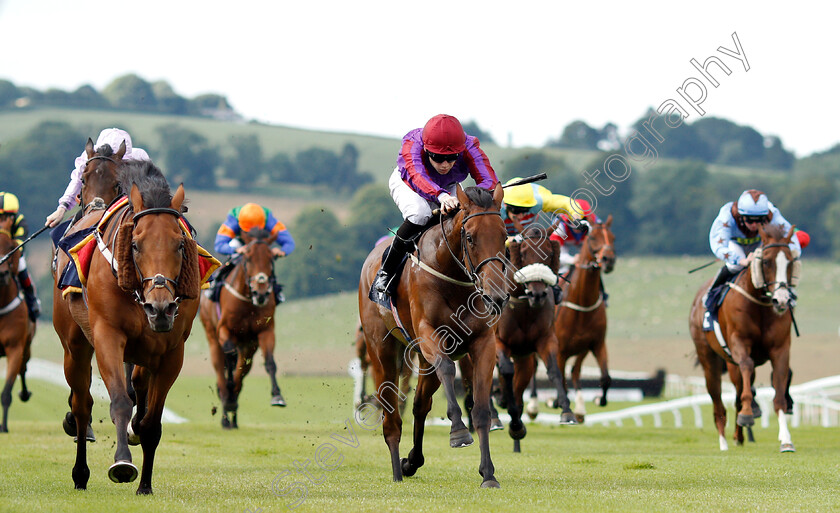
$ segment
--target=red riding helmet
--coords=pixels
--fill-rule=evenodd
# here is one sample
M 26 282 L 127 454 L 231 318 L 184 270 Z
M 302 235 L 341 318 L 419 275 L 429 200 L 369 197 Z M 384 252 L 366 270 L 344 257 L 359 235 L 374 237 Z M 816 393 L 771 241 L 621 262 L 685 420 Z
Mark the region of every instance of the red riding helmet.
M 439 114 L 430 119 L 423 128 L 422 135 L 422 139 L 424 147 L 427 151 L 438 154 L 453 154 L 463 152 L 466 148 L 466 135 L 461 124 L 457 118 L 443 114 Z

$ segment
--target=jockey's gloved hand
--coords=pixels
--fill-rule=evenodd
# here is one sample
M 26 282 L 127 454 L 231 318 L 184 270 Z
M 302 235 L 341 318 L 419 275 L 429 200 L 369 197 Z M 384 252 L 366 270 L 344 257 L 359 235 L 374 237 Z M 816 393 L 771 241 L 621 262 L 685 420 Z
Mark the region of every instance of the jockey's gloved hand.
M 591 227 L 591 225 L 587 220 L 583 219 L 581 219 L 577 220 L 578 224 L 577 228 L 581 233 L 586 234 L 590 231 Z

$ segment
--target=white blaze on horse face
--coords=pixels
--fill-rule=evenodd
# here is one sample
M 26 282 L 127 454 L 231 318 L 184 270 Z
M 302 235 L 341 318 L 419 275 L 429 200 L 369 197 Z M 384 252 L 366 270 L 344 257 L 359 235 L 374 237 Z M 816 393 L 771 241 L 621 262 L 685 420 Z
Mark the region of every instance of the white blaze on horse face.
M 790 297 L 789 288 L 780 285 L 787 283 L 787 272 L 789 261 L 784 251 L 779 251 L 776 257 L 776 271 L 775 282 L 779 285 L 773 293 L 773 299 L 779 307 L 777 307 L 777 310 L 786 311 Z

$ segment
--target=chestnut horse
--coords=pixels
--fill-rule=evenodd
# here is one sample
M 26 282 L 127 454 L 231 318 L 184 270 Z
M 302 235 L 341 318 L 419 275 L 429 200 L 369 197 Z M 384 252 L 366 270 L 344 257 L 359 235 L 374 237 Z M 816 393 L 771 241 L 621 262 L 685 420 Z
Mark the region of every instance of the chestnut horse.
M 705 283 L 694 297 L 689 318 L 689 327 L 699 361 L 703 367 L 708 391 L 713 403 L 714 417 L 719 436 L 720 450 L 729 449 L 725 436 L 726 410 L 721 400 L 721 384 L 722 362 L 726 363 L 731 381 L 735 385 L 737 418 L 734 437 L 737 444 L 743 445 L 743 427 L 751 427 L 754 423 L 754 394 L 751 387 L 756 367 L 770 361 L 772 368 L 772 381 L 775 392 L 773 404 L 779 423 L 780 452 L 795 452 L 785 415 L 788 405 L 786 395 L 789 376 L 789 361 L 793 312 L 790 303 L 793 298 L 790 289 L 797 285 L 801 269 L 800 262 L 789 246 L 794 227 L 786 233 L 781 225 L 760 226 L 761 245 L 755 250 L 753 262 L 739 274 L 733 283 L 726 284 L 730 289 L 724 298 L 718 313 L 720 333 L 725 345 L 721 345 L 714 331 L 702 331 L 702 324 L 705 311 L 703 297 L 711 281 Z
M 457 213 L 426 231 L 419 241 L 417 254 L 403 271 L 392 303 L 409 340 L 402 340 L 393 312 L 369 300 L 368 294 L 387 245 L 382 243 L 369 254 L 362 268 L 359 290 L 359 310 L 379 402 L 384 406 L 383 436 L 389 449 L 394 482 L 413 475 L 424 464 L 423 443 L 425 420 L 431 407 L 433 395 L 442 382 L 447 402 L 447 415 L 451 421 L 450 446 L 454 448 L 471 445 L 473 439 L 463 421 L 455 390 L 455 361 L 469 354 L 474 366 L 472 379 L 474 399 L 473 420 L 479 439 L 481 457 L 479 472 L 483 478 L 482 487 L 499 487 L 489 449 L 490 408 L 489 404 L 495 359 L 495 323 L 509 296 L 510 287 L 504 263 L 505 229 L 499 211 L 504 194 L 499 184 L 492 193 L 479 187 L 457 188 L 457 197 L 461 207 Z M 397 381 L 400 365 L 412 365 L 409 357 L 411 348 L 421 352 L 413 409 L 414 421 L 414 446 L 406 458 L 400 459 L 399 446 L 402 430 L 402 421 L 397 407 Z
M 66 236 L 96 224 L 102 217 L 105 207 L 117 198 L 120 194 L 117 172 L 126 150 L 125 143 L 114 153 L 109 145 L 105 145 L 95 152 L 93 140 L 89 138 L 85 147 L 87 160 L 81 174 L 82 186 L 80 199 L 82 207 L 75 222 L 66 230 Z M 69 261 L 69 257 L 57 248 L 53 246 L 54 258 L 52 271 L 55 285 L 53 289 L 53 325 L 66 350 L 70 347 L 83 347 L 88 342 L 80 325 L 88 325 L 87 308 L 80 292 L 64 292 L 58 288 L 59 277 Z M 76 437 L 77 433 L 73 415 L 68 411 L 63 422 L 63 426 L 68 435 Z M 86 439 L 94 443 L 95 439 L 91 426 L 86 429 Z M 72 408 L 73 394 L 72 389 L 68 402 Z M 65 230 L 64 224 L 55 229 Z M 70 357 L 65 353 L 65 361 Z
M 0 424 L 0 433 L 8 433 L 8 411 L 12 401 L 12 389 L 17 377 L 20 376 L 22 388 L 19 394 L 21 401 L 27 402 L 31 395 L 27 388 L 25 379 L 26 367 L 30 357 L 30 349 L 36 326 L 29 318 L 25 303 L 22 299 L 20 286 L 17 282 L 18 267 L 20 258 L 20 251 L 16 251 L 7 261 L 0 265 L 0 357 L 7 356 L 6 380 L 0 398 L 2 406 L 2 418 Z M 12 216 L 3 216 L 0 220 L 0 259 L 19 245 L 13 238 L 11 231 L 14 220 Z
M 271 380 L 271 405 L 283 408 L 286 404 L 276 380 L 277 367 L 274 359 L 275 339 L 274 321 L 276 304 L 271 279 L 273 272 L 273 256 L 270 247 L 274 237 L 265 229 L 253 229 L 248 233 L 243 233 L 244 250 L 238 257 L 232 271 L 227 275 L 217 304 L 204 294 L 201 298 L 199 315 L 205 330 L 212 362 L 217 378 L 217 392 L 222 402 L 223 412 L 221 424 L 224 429 L 238 428 L 237 415 L 238 397 L 242 389 L 243 380 L 250 370 L 254 354 L 259 346 L 264 358 L 265 368 Z
M 125 163 L 120 170 L 121 189 L 130 191 L 128 198 L 114 206 L 95 233 L 99 250 L 94 252 L 84 289 L 88 310 L 86 317 L 78 316 L 76 305 L 69 308 L 86 336 L 83 340 L 61 340 L 65 350 L 65 374 L 72 391 L 72 411 L 78 432 L 89 425 L 92 402 L 89 390 L 91 379 L 91 356 L 95 350 L 99 372 L 109 392 L 111 418 L 116 428 L 115 462 L 107 472 L 113 482 L 132 482 L 139 472 L 132 462 L 129 441 L 141 444 L 144 457 L 137 494 L 152 494 L 151 480 L 155 453 L 161 437 L 161 418 L 167 394 L 179 373 L 183 362 L 184 344 L 198 309 L 198 298 L 201 281 L 197 247 L 182 217 L 184 198 L 183 185 L 173 195 L 161 171 L 149 162 Z M 72 475 L 76 489 L 85 489 L 90 473 L 86 458 L 86 439 L 79 436 Z M 132 380 L 136 394 L 137 413 L 131 420 L 133 402 L 128 394 L 123 362 L 135 364 Z
M 556 317 L 554 327 L 559 343 L 559 353 L 558 364 L 563 374 L 563 388 L 567 389 L 565 370 L 566 363 L 570 358 L 575 357 L 571 375 L 573 386 L 575 390 L 575 415 L 579 423 L 583 422 L 585 415 L 585 403 L 580 386 L 580 374 L 583 361 L 590 351 L 595 357 L 601 372 L 600 384 L 602 391 L 600 406 L 607 405 L 607 394 L 611 381 L 608 370 L 608 359 L 605 339 L 607 326 L 606 308 L 601 283 L 601 272 L 608 273 L 612 272 L 616 259 L 614 248 L 615 237 L 610 228 L 613 215 L 609 215 L 604 223 L 593 223 L 582 245 L 569 282 L 564 289 L 562 300 L 556 309 Z
M 576 423 L 563 387 L 561 367 L 558 367 L 558 341 L 553 328 L 555 305 L 551 287 L 556 285 L 558 279 L 560 247 L 558 242 L 548 239 L 554 227 L 546 231 L 531 224 L 521 235 L 521 242 L 515 241 L 509 244 L 510 260 L 517 273 L 513 276 L 517 284 L 507 308 L 503 312 L 499 321 L 497 348 L 499 365 L 500 383 L 511 419 L 508 430 L 509 434 L 514 441 L 514 452 L 520 452 L 520 440 L 526 436 L 526 429 L 521 420 L 523 409 L 523 393 L 536 373 L 536 361 L 533 355 L 538 354 L 546 366 L 549 378 L 556 387 L 560 405 L 563 409 L 560 424 L 572 424 Z

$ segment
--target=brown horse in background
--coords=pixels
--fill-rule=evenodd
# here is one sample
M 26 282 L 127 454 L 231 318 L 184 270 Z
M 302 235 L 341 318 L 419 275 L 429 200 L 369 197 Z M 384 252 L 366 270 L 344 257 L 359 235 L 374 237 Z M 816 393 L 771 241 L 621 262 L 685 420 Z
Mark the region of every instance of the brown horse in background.
M 217 304 L 204 294 L 200 300 L 200 318 L 205 330 L 212 362 L 217 378 L 217 392 L 222 402 L 223 412 L 221 423 L 224 429 L 238 428 L 237 415 L 238 397 L 242 389 L 244 377 L 249 373 L 255 352 L 259 346 L 264 358 L 266 371 L 271 379 L 271 405 L 283 408 L 286 404 L 276 380 L 277 367 L 273 356 L 275 347 L 275 332 L 274 325 L 276 304 L 271 279 L 273 273 L 272 236 L 266 229 L 254 229 L 247 233 L 242 233 L 243 251 L 235 263 L 228 263 L 235 266 L 226 279 Z
M 770 361 L 772 368 L 772 381 L 775 392 L 773 404 L 779 423 L 780 452 L 795 452 L 785 416 L 788 405 L 786 394 L 789 376 L 789 362 L 793 313 L 790 303 L 793 298 L 790 291 L 798 282 L 801 265 L 789 246 L 794 227 L 786 233 L 781 225 L 760 226 L 761 245 L 754 251 L 752 263 L 738 275 L 724 299 L 718 312 L 719 329 L 726 346 L 721 345 L 714 331 L 702 331 L 702 324 L 705 311 L 703 297 L 712 280 L 705 282 L 694 298 L 689 317 L 689 327 L 699 360 L 704 370 L 707 388 L 713 404 L 715 422 L 719 435 L 720 450 L 728 450 L 725 436 L 726 410 L 721 400 L 721 372 L 725 361 L 731 381 L 735 385 L 737 418 L 734 437 L 737 444 L 742 445 L 744 440 L 743 427 L 751 427 L 754 423 L 754 398 L 752 388 L 756 367 Z
M 554 227 L 546 231 L 532 224 L 521 233 L 522 242 L 512 241 L 509 246 L 511 264 L 517 271 L 514 276 L 517 286 L 508 305 L 504 310 L 499 321 L 497 347 L 500 383 L 511 419 L 508 431 L 514 442 L 514 452 L 520 452 L 520 440 L 526 436 L 527 430 L 521 419 L 523 408 L 523 393 L 536 373 L 536 361 L 534 354 L 538 354 L 546 366 L 549 378 L 556 387 L 559 403 L 562 409 L 560 424 L 572 424 L 576 423 L 563 387 L 562 372 L 558 364 L 558 341 L 553 328 L 555 305 L 551 287 L 557 283 L 560 250 L 558 242 L 548 239 Z
M 601 376 L 600 383 L 602 391 L 600 406 L 607 405 L 607 394 L 611 381 L 608 371 L 608 358 L 605 338 L 607 326 L 606 307 L 601 285 L 601 272 L 608 273 L 612 272 L 617 258 L 614 249 L 615 237 L 610 228 L 612 223 L 612 214 L 602 223 L 593 223 L 578 255 L 578 262 L 573 269 L 570 281 L 564 289 L 562 300 L 556 309 L 556 317 L 554 327 L 559 344 L 559 353 L 558 364 L 563 374 L 563 388 L 568 389 L 564 369 L 569 358 L 575 357 L 571 376 L 575 394 L 575 416 L 579 422 L 583 422 L 585 415 L 585 403 L 580 385 L 580 374 L 583 361 L 589 352 L 594 355 L 600 368 Z
M 474 403 L 473 420 L 479 439 L 481 458 L 479 473 L 483 478 L 482 487 L 499 487 L 489 449 L 490 410 L 489 405 L 495 360 L 495 323 L 508 298 L 509 285 L 503 257 L 506 233 L 499 211 L 505 193 L 499 184 L 492 194 L 475 186 L 465 191 L 458 185 L 457 195 L 461 208 L 457 213 L 431 228 L 420 238 L 417 261 L 403 269 L 393 302 L 408 339 L 402 340 L 393 312 L 369 300 L 368 294 L 387 245 L 382 243 L 372 251 L 363 265 L 359 289 L 359 309 L 379 401 L 384 407 L 383 435 L 390 453 L 393 479 L 400 482 L 404 476 L 411 476 L 424 464 L 423 439 L 426 417 L 431 407 L 433 394 L 442 383 L 447 401 L 447 415 L 451 421 L 450 447 L 464 447 L 474 442 L 462 418 L 455 391 L 455 361 L 469 353 L 474 367 L 472 379 Z M 410 365 L 408 356 L 411 349 L 420 350 L 421 356 L 413 409 L 414 419 L 414 446 L 406 458 L 400 459 L 399 446 L 402 430 L 402 420 L 396 407 L 398 370 L 402 364 Z
M 0 433 L 8 433 L 8 411 L 12 401 L 12 389 L 17 377 L 20 376 L 22 388 L 19 394 L 21 401 L 26 402 L 32 396 L 27 388 L 25 379 L 26 367 L 30 357 L 30 350 L 36 327 L 35 323 L 29 319 L 25 303 L 21 297 L 21 290 L 17 280 L 20 251 L 16 251 L 7 261 L 0 265 L 0 357 L 6 356 L 7 364 L 5 384 L 0 395 L 0 404 L 2 404 L 2 418 L 0 424 Z M 0 216 L 0 259 L 19 245 L 13 238 L 11 231 L 14 220 L 12 216 Z
M 182 214 L 185 193 L 181 185 L 173 195 L 161 171 L 149 162 L 126 163 L 120 170 L 121 189 L 131 191 L 125 205 L 118 206 L 97 235 L 101 250 L 94 253 L 87 278 L 85 293 L 89 310 L 86 317 L 76 317 L 77 309 L 71 304 L 71 311 L 87 337 L 83 340 L 61 340 L 65 350 L 65 374 L 72 391 L 72 411 L 78 432 L 89 425 L 92 402 L 89 390 L 91 379 L 90 358 L 95 350 L 99 372 L 109 392 L 111 418 L 116 428 L 115 462 L 107 473 L 113 482 L 131 482 L 137 478 L 138 472 L 132 461 L 129 442 L 141 444 L 144 457 L 137 494 L 152 494 L 151 482 L 155 453 L 161 437 L 161 418 L 167 394 L 179 373 L 183 362 L 184 343 L 190 332 L 198 307 L 200 277 L 197 245 L 186 229 Z M 86 458 L 86 439 L 80 435 L 72 475 L 76 489 L 85 489 L 90 473 Z M 137 413 L 131 420 L 133 402 L 128 394 L 123 362 L 136 364 L 132 379 L 136 394 Z
M 102 218 L 106 206 L 115 200 L 121 193 L 117 174 L 126 150 L 125 143 L 114 153 L 108 144 L 94 152 L 94 142 L 89 138 L 85 147 L 87 160 L 81 174 L 82 186 L 80 198 L 81 208 L 76 220 L 67 230 L 65 236 L 94 225 Z M 69 257 L 57 248 L 53 246 L 54 258 L 52 270 L 54 280 L 53 295 L 53 325 L 66 350 L 70 347 L 83 347 L 87 340 L 81 325 L 87 326 L 87 308 L 81 293 L 77 292 L 64 293 L 58 287 L 59 277 L 69 261 Z M 68 412 L 63 422 L 63 426 L 68 435 L 77 437 L 75 421 L 72 413 Z M 92 429 L 89 425 L 86 431 L 86 439 L 91 442 L 96 441 Z M 72 408 L 73 394 L 72 389 L 68 402 Z M 65 352 L 65 361 L 70 357 Z M 64 229 L 62 225 L 56 229 Z

